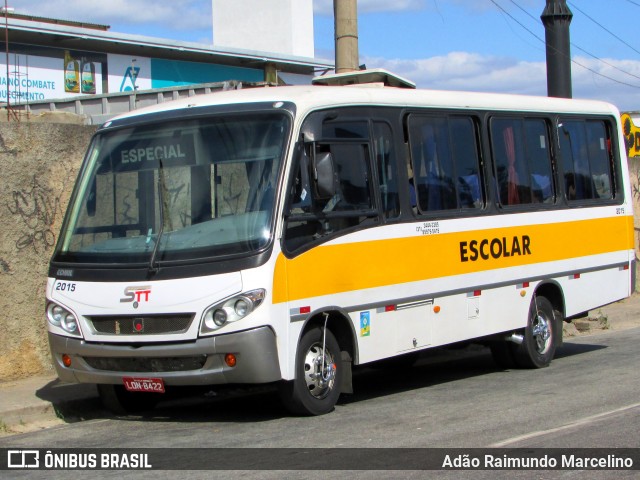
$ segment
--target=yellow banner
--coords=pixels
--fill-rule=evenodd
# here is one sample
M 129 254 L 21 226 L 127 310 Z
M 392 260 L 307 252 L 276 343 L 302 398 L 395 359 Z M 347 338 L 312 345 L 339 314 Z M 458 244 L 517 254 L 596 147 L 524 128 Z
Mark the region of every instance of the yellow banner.
M 626 151 L 628 157 L 636 157 L 640 156 L 640 128 L 635 125 L 631 116 L 629 113 L 622 113 L 621 118 L 622 124 L 627 152 Z
M 273 302 L 277 303 L 345 292 L 450 276 L 567 259 L 634 249 L 632 216 L 613 217 L 580 221 L 428 235 L 420 235 L 405 238 L 320 246 L 312 249 L 292 259 L 288 259 L 281 254 L 277 260 L 274 276 Z

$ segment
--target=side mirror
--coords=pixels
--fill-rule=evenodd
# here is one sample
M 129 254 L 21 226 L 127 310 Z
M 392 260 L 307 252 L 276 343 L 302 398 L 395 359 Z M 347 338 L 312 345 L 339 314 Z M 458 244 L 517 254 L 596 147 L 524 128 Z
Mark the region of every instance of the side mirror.
M 314 154 L 313 166 L 316 195 L 317 199 L 330 199 L 337 193 L 335 171 L 332 154 L 329 152 L 322 152 Z

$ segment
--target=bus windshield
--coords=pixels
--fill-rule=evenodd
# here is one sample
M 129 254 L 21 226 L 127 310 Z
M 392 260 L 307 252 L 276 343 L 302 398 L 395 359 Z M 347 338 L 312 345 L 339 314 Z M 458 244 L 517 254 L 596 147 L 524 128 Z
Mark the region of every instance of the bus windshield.
M 160 262 L 181 261 L 255 252 L 268 245 L 273 233 L 273 211 L 276 184 L 290 126 L 289 116 L 279 112 L 227 115 L 134 126 L 98 134 L 90 147 L 59 243 L 56 257 L 58 261 L 89 263 L 148 263 L 152 269 Z

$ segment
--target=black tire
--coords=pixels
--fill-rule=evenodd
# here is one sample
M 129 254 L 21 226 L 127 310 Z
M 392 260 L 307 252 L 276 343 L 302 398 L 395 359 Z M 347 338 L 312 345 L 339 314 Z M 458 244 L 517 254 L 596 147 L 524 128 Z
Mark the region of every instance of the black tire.
M 522 368 L 543 368 L 549 365 L 555 354 L 556 347 L 557 323 L 552 305 L 547 298 L 539 296 L 535 296 L 530 308 L 528 323 L 524 333 L 524 340 L 522 344 L 515 346 L 513 353 L 516 364 Z
M 337 341 L 330 330 L 326 329 L 326 340 L 324 336 L 324 328 L 314 327 L 303 334 L 296 353 L 295 376 L 294 381 L 284 382 L 280 385 L 280 394 L 285 407 L 291 412 L 297 415 L 322 415 L 332 411 L 339 397 L 342 380 L 344 374 L 340 349 Z M 325 343 L 324 362 L 322 356 L 323 339 Z
M 124 415 L 132 413 L 138 413 L 153 410 L 160 399 L 157 393 L 137 392 L 129 392 L 122 385 L 102 384 L 97 385 L 99 395 L 102 402 L 103 406 L 113 413 L 119 415 Z

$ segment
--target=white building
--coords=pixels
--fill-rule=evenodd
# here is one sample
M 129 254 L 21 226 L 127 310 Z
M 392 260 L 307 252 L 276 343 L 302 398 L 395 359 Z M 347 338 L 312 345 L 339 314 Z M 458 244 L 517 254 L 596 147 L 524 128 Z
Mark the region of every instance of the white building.
M 214 47 L 230 48 L 254 51 L 265 51 L 285 56 L 314 58 L 313 4 L 311 0 L 212 0 Z

